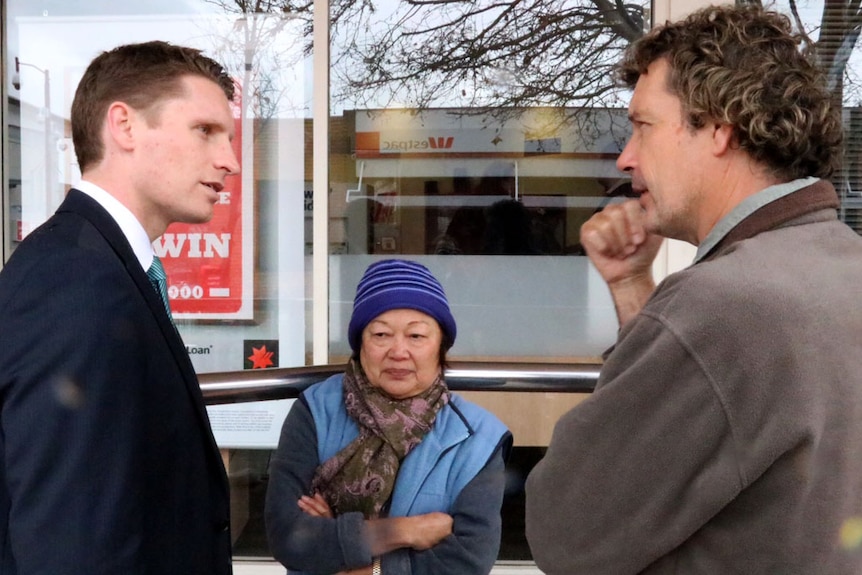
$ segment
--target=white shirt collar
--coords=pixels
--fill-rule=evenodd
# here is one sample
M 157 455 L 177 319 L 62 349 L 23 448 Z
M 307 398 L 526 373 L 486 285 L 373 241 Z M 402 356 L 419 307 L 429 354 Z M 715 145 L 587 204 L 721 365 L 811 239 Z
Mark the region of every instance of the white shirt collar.
M 108 192 L 93 183 L 81 180 L 74 187 L 93 199 L 103 207 L 116 222 L 131 246 L 144 271 L 148 270 L 153 261 L 154 253 L 153 247 L 143 226 L 129 209 Z

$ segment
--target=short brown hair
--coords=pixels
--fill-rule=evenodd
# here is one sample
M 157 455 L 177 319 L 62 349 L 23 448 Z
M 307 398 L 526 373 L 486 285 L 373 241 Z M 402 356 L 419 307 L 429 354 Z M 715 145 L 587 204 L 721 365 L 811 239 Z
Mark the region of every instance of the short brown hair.
M 631 88 L 652 62 L 665 57 L 671 66 L 668 89 L 680 98 L 687 121 L 696 130 L 711 120 L 734 126 L 735 144 L 782 181 L 809 176 L 828 178 L 840 165 L 843 134 L 839 109 L 827 89 L 823 74 L 809 55 L 800 50 L 802 36 L 792 31 L 790 20 L 782 14 L 755 6 L 706 7 L 679 22 L 656 27 L 629 47 L 617 70 L 617 77 L 622 84 Z
M 81 173 L 101 161 L 104 153 L 104 146 L 101 137 L 104 118 L 111 103 L 121 101 L 140 111 L 152 111 L 166 99 L 180 96 L 183 90 L 181 80 L 187 76 L 197 76 L 212 80 L 222 88 L 228 100 L 234 100 L 234 83 L 221 64 L 202 54 L 200 50 L 176 45 L 161 41 L 151 41 L 143 43 L 123 45 L 102 53 L 91 62 L 78 85 L 71 109 L 71 124 L 73 141 Z

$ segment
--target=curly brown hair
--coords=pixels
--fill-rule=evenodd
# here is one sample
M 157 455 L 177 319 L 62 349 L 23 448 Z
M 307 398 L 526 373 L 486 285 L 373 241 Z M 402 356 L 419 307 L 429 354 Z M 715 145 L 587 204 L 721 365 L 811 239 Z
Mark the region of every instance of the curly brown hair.
M 202 54 L 200 50 L 159 41 L 151 41 L 142 43 L 123 45 L 102 53 L 91 62 L 84 74 L 76 90 L 71 109 L 71 126 L 74 146 L 81 172 L 101 161 L 104 151 L 101 133 L 108 107 L 114 102 L 121 101 L 144 113 L 158 110 L 158 106 L 166 99 L 181 96 L 183 90 L 182 77 L 195 76 L 211 80 L 220 86 L 229 102 L 233 100 L 235 88 L 234 81 L 218 62 Z
M 632 89 L 651 63 L 665 57 L 670 64 L 669 89 L 680 98 L 687 122 L 695 129 L 701 128 L 710 120 L 734 126 L 735 144 L 779 179 L 790 180 L 808 176 L 828 178 L 840 165 L 843 134 L 839 109 L 826 87 L 824 76 L 808 54 L 801 50 L 802 36 L 793 32 L 789 18 L 779 13 L 749 6 L 713 6 L 702 9 L 678 22 L 656 27 L 629 47 L 617 69 L 617 78 L 622 85 Z

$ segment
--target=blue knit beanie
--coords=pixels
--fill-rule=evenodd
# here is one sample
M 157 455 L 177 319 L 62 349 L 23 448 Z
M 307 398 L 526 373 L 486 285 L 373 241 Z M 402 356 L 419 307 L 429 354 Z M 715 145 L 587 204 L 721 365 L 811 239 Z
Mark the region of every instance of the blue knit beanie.
M 450 343 L 454 343 L 456 335 L 456 324 L 442 286 L 426 267 L 416 262 L 397 259 L 387 259 L 375 263 L 369 266 L 358 284 L 351 318 L 348 329 L 348 340 L 354 353 L 358 355 L 361 345 L 361 338 L 363 330 L 374 318 L 387 311 L 394 309 L 413 309 L 427 314 L 435 319 L 448 338 Z

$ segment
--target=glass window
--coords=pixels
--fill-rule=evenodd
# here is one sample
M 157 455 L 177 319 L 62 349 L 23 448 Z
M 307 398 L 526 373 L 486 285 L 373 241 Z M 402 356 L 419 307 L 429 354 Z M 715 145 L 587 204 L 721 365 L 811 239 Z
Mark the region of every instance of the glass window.
M 839 3 L 814 0 L 791 2 L 785 0 L 775 3 L 776 8 L 789 15 L 797 26 L 806 34 L 808 48 L 812 49 L 820 65 L 825 72 L 828 85 L 835 96 L 835 100 L 842 103 L 845 129 L 845 148 L 843 169 L 832 179 L 841 198 L 840 218 L 858 233 L 862 234 L 862 107 L 862 84 L 859 79 L 862 68 L 862 54 L 858 46 L 859 29 L 856 14 Z
M 452 358 L 552 359 L 595 358 L 615 339 L 616 317 L 605 286 L 590 267 L 579 244 L 579 226 L 595 212 L 627 191 L 629 185 L 614 163 L 628 135 L 626 92 L 614 88 L 610 70 L 630 41 L 640 35 L 649 19 L 649 3 L 609 4 L 581 1 L 387 3 L 373 12 L 359 2 L 333 14 L 332 53 L 330 194 L 330 356 L 345 357 L 350 351 L 344 339 L 354 288 L 363 270 L 374 259 L 397 256 L 421 260 L 442 280 L 459 325 L 459 336 L 450 354 Z
M 10 0 L 5 3 L 7 43 L 3 51 L 8 72 L 6 124 L 8 128 L 6 183 L 10 217 L 3 224 L 6 258 L 23 238 L 51 215 L 80 176 L 71 139 L 69 112 L 77 83 L 89 61 L 101 51 L 125 43 L 158 39 L 199 48 L 223 63 L 233 75 L 239 89 L 234 108 L 237 133 L 234 145 L 242 166 L 242 174 L 229 177 L 212 221 L 205 225 L 174 224 L 153 244 L 167 271 L 172 311 L 198 372 L 241 370 L 246 368 L 304 365 L 306 356 L 305 319 L 305 254 L 306 124 L 312 94 L 308 80 L 304 33 L 306 17 L 277 11 L 270 13 L 243 13 L 235 3 L 198 0 L 133 3 Z

